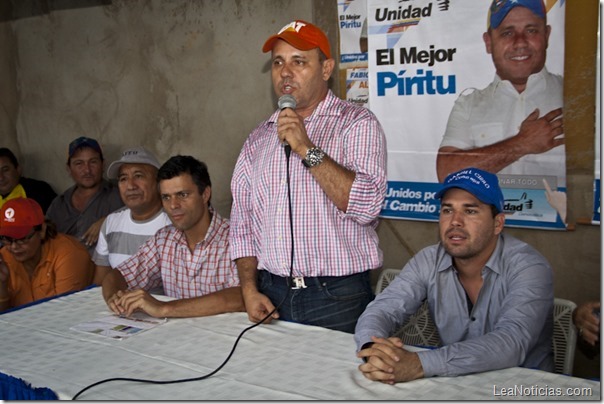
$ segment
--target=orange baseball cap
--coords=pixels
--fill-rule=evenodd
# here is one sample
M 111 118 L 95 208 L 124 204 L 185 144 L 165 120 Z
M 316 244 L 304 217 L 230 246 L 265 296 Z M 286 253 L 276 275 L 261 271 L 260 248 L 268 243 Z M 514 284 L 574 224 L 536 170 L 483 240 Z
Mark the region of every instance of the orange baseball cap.
M 42 210 L 40 206 L 35 200 L 28 198 L 17 198 L 9 200 L 5 203 L 0 210 L 0 236 L 5 236 L 17 239 L 25 238 L 31 231 L 33 227 L 40 225 L 44 222 L 45 218 Z
M 330 45 L 328 39 L 322 30 L 316 26 L 308 22 L 301 20 L 295 20 L 285 26 L 276 34 L 268 38 L 261 50 L 266 53 L 272 50 L 277 39 L 281 39 L 298 49 L 303 51 L 319 48 L 325 54 L 327 58 L 331 58 Z

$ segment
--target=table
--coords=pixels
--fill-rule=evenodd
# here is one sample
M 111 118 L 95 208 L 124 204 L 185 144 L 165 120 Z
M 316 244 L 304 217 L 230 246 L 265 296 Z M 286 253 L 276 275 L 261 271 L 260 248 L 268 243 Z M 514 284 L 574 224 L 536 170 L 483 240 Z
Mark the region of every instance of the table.
M 79 398 L 85 400 L 304 400 L 309 399 L 332 400 L 414 400 L 555 399 L 600 399 L 600 382 L 593 381 L 524 368 L 515 368 L 457 377 L 435 377 L 391 386 L 366 380 L 357 369 L 361 361 L 355 357 L 355 346 L 352 334 L 276 320 L 273 324 L 255 327 L 243 335 L 230 361 L 215 375 L 205 380 L 180 384 L 156 385 L 118 381 L 102 384 L 83 393 Z M 95 319 L 109 312 L 97 287 L 15 311 L 0 315 L 0 371 L 31 383 L 33 387 L 49 387 L 62 399 L 70 399 L 83 388 L 100 380 L 115 377 L 128 377 L 163 380 L 197 377 L 211 372 L 225 360 L 240 332 L 251 324 L 245 313 L 232 313 L 200 318 L 171 319 L 165 324 L 123 340 L 116 340 L 70 330 L 73 325 Z M 514 387 L 525 393 L 538 392 L 554 394 L 557 387 L 565 394 L 569 388 L 592 394 L 574 397 L 501 395 Z

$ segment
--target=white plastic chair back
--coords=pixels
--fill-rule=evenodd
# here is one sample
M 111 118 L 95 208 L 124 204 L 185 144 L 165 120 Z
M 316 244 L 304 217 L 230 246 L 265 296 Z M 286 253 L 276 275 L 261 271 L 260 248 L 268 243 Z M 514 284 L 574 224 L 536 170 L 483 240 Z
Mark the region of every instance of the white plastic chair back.
M 552 347 L 554 354 L 554 372 L 568 375 L 572 375 L 577 337 L 577 331 L 572 321 L 572 314 L 577 305 L 573 302 L 569 300 L 558 298 L 554 298 L 553 325 L 553 330 Z

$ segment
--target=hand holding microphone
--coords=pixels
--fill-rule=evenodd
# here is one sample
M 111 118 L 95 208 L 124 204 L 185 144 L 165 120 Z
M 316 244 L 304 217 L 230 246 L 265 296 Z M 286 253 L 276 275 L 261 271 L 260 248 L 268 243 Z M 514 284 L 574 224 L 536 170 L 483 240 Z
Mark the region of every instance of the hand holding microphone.
M 308 149 L 315 147 L 309 138 L 305 127 L 304 116 L 294 109 L 298 107 L 296 99 L 290 94 L 285 94 L 279 98 L 278 105 L 281 111 L 277 121 L 277 132 L 280 140 L 284 146 L 284 150 L 288 157 L 292 150 L 303 159 L 304 159 Z
M 278 107 L 281 111 L 287 108 L 292 108 L 290 109 L 295 110 L 297 103 L 295 98 L 290 94 L 284 94 L 279 98 L 278 103 Z M 283 144 L 285 153 L 289 157 L 291 151 L 291 147 L 285 139 L 282 144 Z

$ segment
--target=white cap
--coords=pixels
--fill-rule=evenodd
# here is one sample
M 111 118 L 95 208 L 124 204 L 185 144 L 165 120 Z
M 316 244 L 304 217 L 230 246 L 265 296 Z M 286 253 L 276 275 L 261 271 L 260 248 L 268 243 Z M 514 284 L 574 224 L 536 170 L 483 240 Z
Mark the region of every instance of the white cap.
M 137 146 L 124 150 L 120 159 L 111 163 L 107 171 L 108 179 L 117 179 L 121 165 L 126 163 L 135 164 L 147 164 L 155 167 L 159 169 L 160 167 L 160 163 L 154 155 L 141 146 Z

